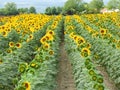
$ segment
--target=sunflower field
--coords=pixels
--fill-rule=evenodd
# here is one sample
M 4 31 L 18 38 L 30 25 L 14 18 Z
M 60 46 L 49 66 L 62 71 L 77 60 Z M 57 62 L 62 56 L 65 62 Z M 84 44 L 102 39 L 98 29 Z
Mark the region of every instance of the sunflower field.
M 110 78 L 115 83 L 116 87 L 120 90 L 120 13 L 110 13 L 108 14 L 94 14 L 84 15 L 78 16 L 80 15 L 64 16 L 60 15 L 56 16 L 51 16 L 40 14 L 24 14 L 15 16 L 1 17 L 0 20 L 0 90 L 56 90 L 57 85 L 56 81 L 56 77 L 58 72 L 58 65 L 60 53 L 59 54 L 60 48 L 60 43 L 65 41 L 65 50 L 66 50 L 71 64 L 76 87 L 76 90 L 109 90 L 104 82 L 104 78 L 101 74 L 97 67 L 98 66 L 104 67 Z M 64 40 L 61 39 L 64 38 Z

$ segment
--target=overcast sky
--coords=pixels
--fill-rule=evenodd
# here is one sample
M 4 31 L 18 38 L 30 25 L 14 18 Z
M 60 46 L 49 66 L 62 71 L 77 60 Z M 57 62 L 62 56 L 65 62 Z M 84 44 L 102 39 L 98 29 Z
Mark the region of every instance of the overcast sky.
M 4 5 L 8 2 L 15 2 L 16 3 L 18 8 L 24 7 L 22 8 L 28 7 L 29 9 L 30 6 L 34 6 L 37 10 L 37 12 L 44 12 L 45 8 L 49 6 L 63 6 L 64 4 L 67 0 L 0 0 L 0 8 L 4 7 Z M 105 5 L 109 0 L 104 0 Z M 85 0 L 83 1 L 89 2 L 92 0 Z

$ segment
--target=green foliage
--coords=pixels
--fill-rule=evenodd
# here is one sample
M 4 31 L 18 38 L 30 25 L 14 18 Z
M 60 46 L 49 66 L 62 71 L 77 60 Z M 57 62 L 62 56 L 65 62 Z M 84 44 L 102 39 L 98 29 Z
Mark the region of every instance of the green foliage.
M 45 14 L 50 15 L 57 15 L 61 14 L 62 10 L 62 7 L 47 7 L 45 11 Z
M 84 4 L 86 4 L 81 0 L 68 0 L 65 4 L 62 11 L 63 14 L 69 14 L 70 15 L 75 14 L 81 12 L 85 10 Z
M 29 13 L 29 9 L 27 8 L 19 8 L 18 10 L 19 14 L 25 13 Z
M 104 5 L 103 0 L 92 0 L 89 4 L 89 13 L 96 13 L 100 12 L 100 9 L 102 9 Z
M 120 0 L 109 0 L 108 5 L 107 3 L 107 8 L 110 9 L 120 9 Z
M 14 15 L 26 13 L 36 13 L 36 11 L 35 7 L 31 6 L 30 8 L 18 8 L 17 10 L 17 5 L 13 2 L 5 4 L 4 8 L 1 8 L 0 11 L 0 15 Z
M 36 13 L 36 11 L 35 6 L 34 8 L 33 6 L 29 8 L 29 13 Z
M 11 2 L 12 3 L 8 3 L 6 4 L 4 10 L 5 8 L 5 15 L 14 15 L 18 14 L 17 7 L 15 3 Z

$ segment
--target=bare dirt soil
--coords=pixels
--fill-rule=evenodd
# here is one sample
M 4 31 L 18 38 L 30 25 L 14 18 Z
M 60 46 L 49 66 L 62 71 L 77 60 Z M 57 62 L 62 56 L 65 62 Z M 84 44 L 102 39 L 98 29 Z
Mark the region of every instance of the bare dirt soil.
M 57 86 L 56 90 L 76 90 L 75 87 L 75 83 L 73 78 L 72 69 L 70 62 L 69 62 L 67 54 L 64 48 L 64 43 L 62 42 L 60 46 L 60 54 L 59 67 L 58 72 L 59 70 L 57 77 L 57 82 L 58 86 Z
M 109 90 L 118 90 L 115 85 L 113 81 L 109 78 L 109 76 L 106 71 L 104 67 L 100 66 L 97 66 L 97 68 L 101 73 L 103 76 L 105 85 L 107 86 Z

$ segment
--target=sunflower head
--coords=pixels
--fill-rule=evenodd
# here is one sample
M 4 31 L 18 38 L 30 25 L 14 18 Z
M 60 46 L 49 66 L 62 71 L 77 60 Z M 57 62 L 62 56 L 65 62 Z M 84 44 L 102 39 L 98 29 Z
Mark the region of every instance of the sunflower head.
M 2 34 L 5 38 L 6 37 L 8 33 L 9 32 L 3 31 Z
M 78 42 L 76 43 L 80 45 L 84 43 L 85 43 L 85 42 L 84 38 L 80 37 L 79 37 L 76 42 Z
M 12 49 L 7 49 L 7 53 L 12 53 Z
M 51 35 L 55 35 L 54 31 L 50 30 L 47 32 L 47 33 Z
M 54 38 L 53 35 L 47 33 L 45 36 L 45 38 L 49 41 L 53 41 Z
M 23 47 L 22 46 L 21 43 L 16 43 L 16 47 L 19 48 Z
M 14 42 L 9 42 L 9 47 L 14 47 Z
M 30 82 L 27 81 L 23 83 L 23 85 L 26 89 L 27 90 L 31 90 L 31 87 Z
M 95 74 L 94 70 L 89 70 L 89 75 L 94 76 L 92 75 L 96 75 Z
M 54 55 L 54 51 L 52 50 L 50 50 L 49 53 L 49 55 Z
M 90 55 L 90 50 L 87 48 L 83 48 L 81 51 L 81 56 L 86 57 Z
M 0 64 L 4 63 L 3 62 L 0 58 Z
M 107 32 L 107 30 L 105 29 L 101 29 L 100 32 L 101 35 L 105 35 Z
M 44 37 L 43 36 L 40 40 L 40 41 L 43 45 L 46 41 L 46 38 Z
M 27 71 L 28 65 L 27 63 L 23 63 L 19 65 L 19 70 L 18 68 L 19 72 L 23 73 L 26 69 Z
M 70 33 L 69 37 L 72 38 L 74 37 L 74 32 Z
M 32 33 L 29 37 L 29 39 L 33 39 L 33 36 Z
M 101 77 L 97 79 L 98 84 L 99 83 L 103 83 L 103 78 Z
M 50 47 L 51 46 L 47 43 L 46 43 L 44 44 L 43 45 L 43 49 L 48 50 Z
M 98 85 L 97 90 L 104 90 L 104 86 L 102 85 Z
M 36 69 L 38 68 L 38 64 L 34 62 L 33 62 L 29 65 L 33 68 L 37 68 Z
M 92 80 L 95 81 L 97 80 L 97 76 L 95 74 L 93 77 L 92 75 Z

